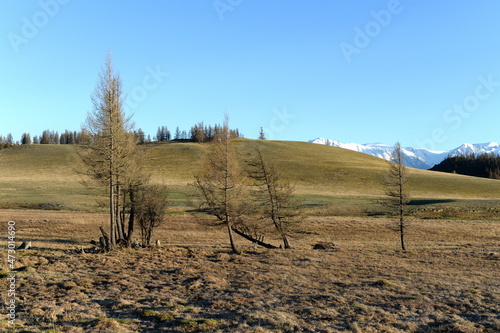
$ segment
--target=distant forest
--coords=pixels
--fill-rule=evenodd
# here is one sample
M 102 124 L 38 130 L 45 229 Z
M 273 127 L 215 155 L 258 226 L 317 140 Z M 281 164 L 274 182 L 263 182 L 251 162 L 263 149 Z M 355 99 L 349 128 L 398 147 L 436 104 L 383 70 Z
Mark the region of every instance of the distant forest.
M 152 139 L 150 135 L 146 135 L 142 129 L 138 129 L 134 131 L 138 144 L 154 142 L 176 141 L 195 142 L 210 142 L 221 129 L 221 125 L 206 125 L 202 122 L 191 127 L 190 131 L 182 130 L 177 126 L 173 134 L 167 126 L 159 126 L 156 134 Z M 33 136 L 29 133 L 23 133 L 20 140 L 16 141 L 10 133 L 5 136 L 0 135 L 0 148 L 3 148 L 15 145 L 38 144 L 80 144 L 84 145 L 90 143 L 92 139 L 92 134 L 88 131 L 84 129 L 78 131 L 72 131 L 66 130 L 60 133 L 52 130 L 44 130 L 41 135 L 37 135 Z M 234 138 L 242 138 L 243 136 L 238 129 L 230 129 L 230 136 Z
M 487 154 L 481 154 L 476 156 L 475 154 L 468 154 L 470 155 L 450 157 L 447 158 L 439 164 L 430 169 L 431 170 L 472 176 L 496 179 L 500 179 L 500 156 Z

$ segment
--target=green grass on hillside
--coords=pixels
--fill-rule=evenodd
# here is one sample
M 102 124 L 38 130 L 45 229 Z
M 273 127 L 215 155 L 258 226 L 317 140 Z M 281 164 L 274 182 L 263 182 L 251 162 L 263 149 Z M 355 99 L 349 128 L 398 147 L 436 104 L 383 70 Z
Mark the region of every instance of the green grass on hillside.
M 81 185 L 82 177 L 77 174 L 76 167 L 78 159 L 75 146 L 69 145 L 28 145 L 26 146 L 16 146 L 0 150 L 0 207 L 13 208 L 69 209 L 88 210 L 94 210 L 96 205 L 96 192 Z
M 374 198 L 384 197 L 384 190 L 380 181 L 388 167 L 388 163 L 384 160 L 369 155 L 335 147 L 300 142 L 266 141 L 245 140 L 239 142 L 241 154 L 246 157 L 257 144 L 268 157 L 276 163 L 289 179 L 296 184 L 299 192 L 337 197 Z M 500 193 L 500 182 L 494 180 L 415 169 L 410 168 L 409 172 L 411 196 L 415 198 L 489 199 L 497 198 Z
M 249 160 L 257 146 L 261 149 L 265 157 L 274 162 L 288 179 L 295 185 L 296 193 L 306 207 L 313 208 L 323 207 L 334 204 L 337 208 L 359 206 L 361 210 L 373 205 L 373 202 L 384 197 L 384 191 L 379 180 L 387 169 L 387 162 L 375 157 L 339 148 L 301 142 L 267 141 L 240 139 L 235 142 L 242 163 Z M 95 210 L 99 192 L 95 189 L 89 189 L 82 185 L 83 177 L 76 172 L 78 163 L 77 147 L 70 145 L 29 145 L 18 146 L 0 150 L 0 207 L 56 208 L 82 210 Z M 209 144 L 189 143 L 161 143 L 141 146 L 146 169 L 151 173 L 154 182 L 167 185 L 171 188 L 170 200 L 174 206 L 190 206 L 190 196 L 193 190 L 188 184 L 193 182 L 193 176 L 202 166 L 203 157 Z M 500 192 L 500 182 L 496 180 L 486 179 L 414 169 L 410 169 L 410 192 L 415 200 L 434 199 L 470 202 L 479 202 L 495 200 Z

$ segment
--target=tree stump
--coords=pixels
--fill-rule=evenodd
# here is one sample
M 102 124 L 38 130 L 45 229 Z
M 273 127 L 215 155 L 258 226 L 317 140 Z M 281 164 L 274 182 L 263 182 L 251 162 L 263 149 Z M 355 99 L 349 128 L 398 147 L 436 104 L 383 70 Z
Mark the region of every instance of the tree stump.
M 24 249 L 28 249 L 32 247 L 32 242 L 30 241 L 26 242 L 24 242 L 16 249 L 19 250 Z
M 100 229 L 103 236 L 101 237 L 100 238 L 100 244 L 103 250 L 106 251 L 110 251 L 110 245 L 109 238 L 103 227 L 101 225 Z

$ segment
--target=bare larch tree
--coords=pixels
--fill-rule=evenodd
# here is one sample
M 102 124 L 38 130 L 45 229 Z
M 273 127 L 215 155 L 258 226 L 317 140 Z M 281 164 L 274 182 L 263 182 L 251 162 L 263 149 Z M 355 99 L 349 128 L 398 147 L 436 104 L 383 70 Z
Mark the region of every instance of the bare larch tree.
M 398 226 L 400 235 L 401 247 L 403 251 L 406 251 L 405 234 L 407 223 L 405 216 L 406 211 L 406 207 L 410 200 L 408 189 L 408 179 L 407 168 L 404 164 L 404 159 L 403 150 L 399 142 L 397 142 L 391 155 L 391 161 L 389 164 L 389 168 L 382 181 L 385 188 L 385 192 L 389 199 L 386 204 L 394 214 L 398 216 L 399 220 Z
M 295 222 L 296 212 L 293 196 L 294 189 L 289 182 L 285 180 L 283 176 L 278 170 L 275 164 L 270 162 L 265 159 L 262 152 L 258 146 L 255 150 L 255 156 L 253 160 L 249 162 L 250 169 L 249 174 L 254 181 L 258 189 L 255 192 L 257 199 L 259 203 L 258 207 L 262 208 L 264 217 L 271 221 L 283 242 L 283 247 L 286 249 L 290 248 L 289 236 L 288 235 L 291 224 Z
M 95 90 L 91 97 L 93 109 L 87 116 L 85 128 L 92 135 L 92 140 L 89 146 L 80 155 L 85 166 L 85 173 L 100 184 L 107 187 L 109 196 L 110 234 L 107 244 L 107 250 L 113 249 L 120 240 L 129 241 L 133 230 L 133 215 L 126 230 L 124 208 L 129 197 L 134 204 L 133 195 L 130 191 L 142 181 L 139 173 L 136 136 L 132 133 L 133 125 L 123 110 L 122 83 L 119 75 L 114 73 L 111 55 L 108 54 L 105 66 L 99 75 Z
M 208 151 L 205 156 L 201 173 L 195 176 L 195 181 L 194 186 L 198 189 L 201 194 L 204 204 L 210 213 L 216 217 L 227 229 L 231 247 L 233 252 L 237 254 L 241 253 L 234 240 L 233 229 L 241 220 L 241 218 L 245 211 L 246 204 L 244 199 L 245 185 L 245 180 L 240 170 L 237 159 L 235 150 L 232 146 L 232 140 L 228 123 L 228 117 L 226 114 L 223 126 L 216 134 L 214 139 L 211 143 Z

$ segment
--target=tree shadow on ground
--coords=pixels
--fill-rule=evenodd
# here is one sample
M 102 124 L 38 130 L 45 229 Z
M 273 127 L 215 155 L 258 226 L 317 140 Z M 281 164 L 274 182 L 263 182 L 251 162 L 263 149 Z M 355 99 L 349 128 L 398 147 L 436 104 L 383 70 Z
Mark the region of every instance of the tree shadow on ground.
M 410 206 L 421 206 L 425 205 L 442 204 L 447 203 L 456 202 L 456 200 L 448 199 L 419 199 L 417 200 L 412 200 L 407 204 Z

